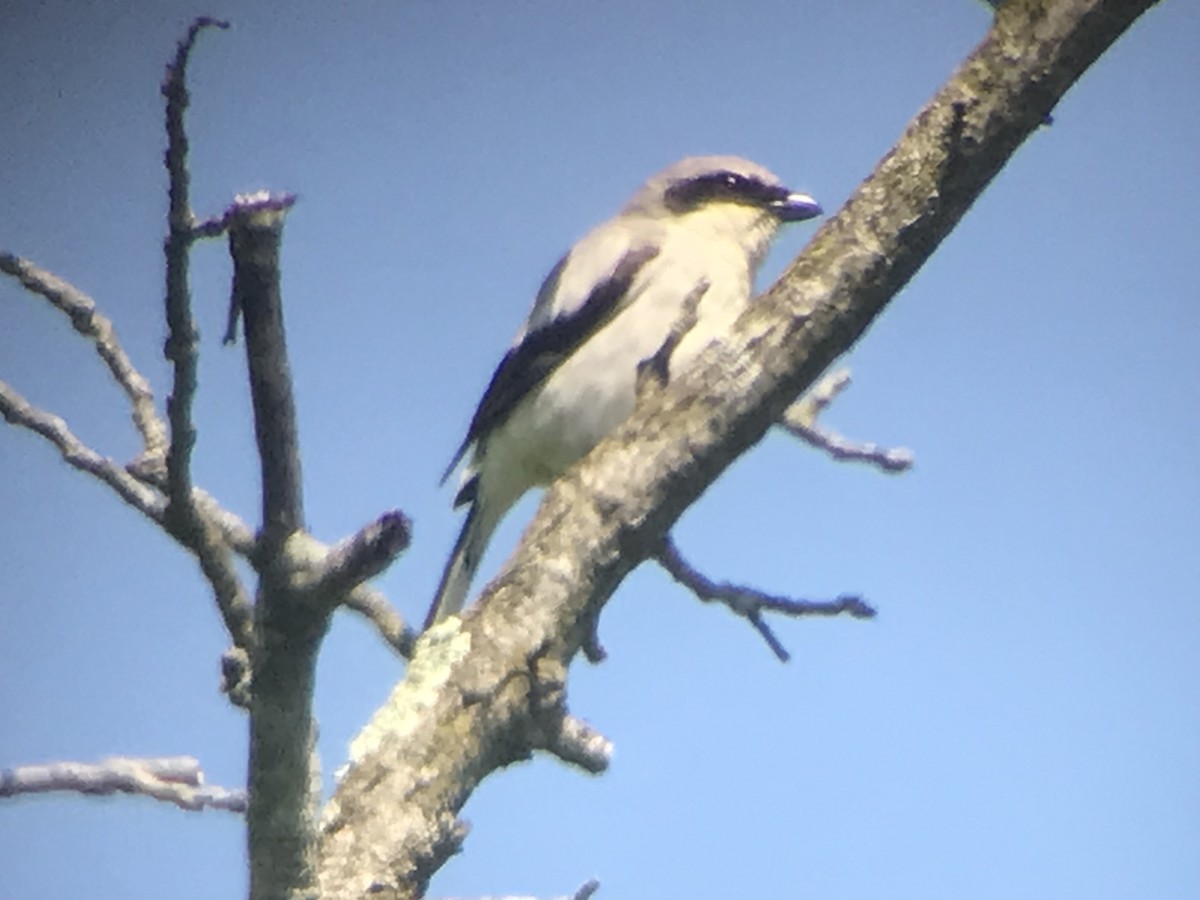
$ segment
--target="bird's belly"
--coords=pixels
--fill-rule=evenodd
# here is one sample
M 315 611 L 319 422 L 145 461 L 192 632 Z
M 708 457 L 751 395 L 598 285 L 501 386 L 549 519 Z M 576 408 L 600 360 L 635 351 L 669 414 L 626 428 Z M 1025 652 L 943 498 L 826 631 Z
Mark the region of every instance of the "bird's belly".
M 638 365 L 660 350 L 681 315 L 679 302 L 655 304 L 650 297 L 640 297 L 637 311 L 626 309 L 577 350 L 538 388 L 518 406 L 503 427 L 509 438 L 503 441 L 512 451 L 510 463 L 523 469 L 534 483 L 546 485 L 581 458 L 628 417 L 633 410 Z M 671 371 L 678 374 L 715 337 L 725 332 L 745 304 L 707 304 L 701 301 L 695 326 L 686 333 L 671 358 Z

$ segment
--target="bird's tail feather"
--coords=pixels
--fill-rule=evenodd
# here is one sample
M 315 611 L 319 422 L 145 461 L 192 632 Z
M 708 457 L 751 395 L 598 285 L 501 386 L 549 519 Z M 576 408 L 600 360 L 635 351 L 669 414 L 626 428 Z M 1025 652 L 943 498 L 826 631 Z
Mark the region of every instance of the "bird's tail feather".
M 443 619 L 460 611 L 465 604 L 470 586 L 496 523 L 494 518 L 485 514 L 481 503 L 477 501 L 472 503 L 457 540 L 444 569 L 438 589 L 423 626 L 424 631 Z

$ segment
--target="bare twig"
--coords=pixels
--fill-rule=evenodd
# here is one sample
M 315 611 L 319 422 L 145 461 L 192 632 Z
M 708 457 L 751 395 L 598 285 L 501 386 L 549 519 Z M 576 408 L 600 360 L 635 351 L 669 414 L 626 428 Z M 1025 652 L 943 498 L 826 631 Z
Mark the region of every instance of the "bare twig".
M 415 641 L 417 636 L 413 629 L 405 627 L 403 620 L 383 595 L 378 591 L 366 585 L 359 585 L 346 597 L 345 604 L 347 608 L 361 615 L 371 623 L 383 639 L 405 659 L 411 658 Z
M 331 547 L 319 542 L 306 532 L 297 532 L 288 539 L 287 547 L 290 563 L 301 573 L 296 580 L 296 588 L 315 598 L 320 610 L 339 603 L 370 621 L 382 638 L 404 658 L 411 657 L 417 634 L 405 625 L 403 619 L 380 592 L 362 583 L 383 571 L 409 545 L 411 538 L 411 520 L 402 512 L 394 509 L 363 528 L 359 532 Z
M 552 898 L 546 898 L 546 900 L 589 900 L 599 890 L 600 884 L 597 879 L 590 879 L 571 895 L 562 895 Z M 440 897 L 440 900 L 543 900 L 535 895 L 520 894 L 522 895 L 492 895 L 465 897 L 450 896 Z
M 340 562 L 337 557 L 346 552 L 345 546 L 361 539 L 368 541 L 364 549 L 366 561 L 376 563 L 369 558 L 373 552 L 390 551 L 401 534 L 400 522 L 388 520 L 389 515 L 403 517 L 406 530 L 408 519 L 398 512 L 385 515 L 342 544 L 332 548 L 304 531 L 299 531 L 290 536 L 285 545 L 282 556 L 271 557 L 261 552 L 257 538 L 237 516 L 222 509 L 210 496 L 196 488 L 197 502 L 205 516 L 213 520 L 221 528 L 225 540 L 259 570 L 285 559 L 288 570 L 295 573 L 293 585 L 299 593 L 328 595 L 332 599 L 314 603 L 314 610 L 327 613 L 329 604 L 339 602 L 370 621 L 383 639 L 404 658 L 410 658 L 417 635 L 403 620 L 382 593 L 366 584 L 358 584 L 339 593 L 336 585 L 320 585 L 322 573 L 330 574 L 329 564 L 338 568 L 344 563 L 351 572 L 357 564 L 347 560 Z M 372 577 L 376 572 L 367 569 L 366 577 Z M 374 547 L 372 541 L 382 542 L 382 547 Z
M 790 433 L 840 461 L 864 462 L 890 473 L 905 472 L 915 463 L 912 452 L 904 448 L 885 448 L 869 442 L 852 442 L 832 431 L 818 425 L 817 419 L 837 395 L 849 386 L 851 379 L 849 370 L 842 369 L 825 376 L 821 381 L 785 410 L 779 424 Z
M 43 297 L 68 316 L 75 330 L 92 341 L 98 354 L 131 403 L 133 421 L 143 440 L 143 455 L 148 458 L 159 458 L 166 452 L 167 438 L 165 425 L 155 410 L 153 394 L 148 382 L 137 370 L 118 340 L 112 322 L 98 311 L 92 298 L 63 279 L 25 259 L 0 250 L 0 270 L 18 279 L 26 289 Z
M 192 237 L 194 241 L 219 237 L 226 232 L 228 223 L 224 215 L 194 221 L 192 229 Z
M 252 702 L 252 665 L 249 653 L 246 648 L 235 645 L 226 649 L 221 658 L 221 682 L 220 689 L 232 704 L 249 712 Z
M 252 652 L 256 644 L 252 620 L 252 606 L 247 592 L 238 574 L 230 547 L 223 541 L 221 530 L 216 523 L 197 514 L 186 524 L 168 514 L 166 525 L 171 534 L 193 552 L 207 581 L 213 589 L 219 612 L 234 644 Z
M 204 508 L 206 515 L 196 520 L 195 529 L 204 529 L 200 539 L 195 530 L 183 530 L 167 513 L 167 503 L 162 493 L 109 458 L 104 457 L 81 441 L 61 418 L 35 406 L 4 382 L 0 381 L 0 414 L 11 424 L 25 428 L 41 436 L 55 446 L 69 465 L 96 478 L 111 488 L 128 504 L 165 529 L 196 556 L 214 588 L 222 616 L 234 642 L 248 648 L 252 643 L 250 624 L 250 605 L 238 580 L 224 540 L 228 537 L 243 553 L 253 551 L 253 534 L 237 516 L 221 508 L 212 497 L 196 488 L 193 492 L 196 503 Z
M 257 548 L 257 538 L 253 528 L 239 516 L 221 506 L 215 498 L 203 489 L 197 487 L 192 490 L 193 503 L 201 516 L 212 523 L 219 531 L 221 540 L 237 553 L 253 562 Z
M 139 758 L 115 757 L 94 764 L 73 762 L 23 766 L 0 771 L 0 798 L 26 794 L 65 791 L 96 795 L 119 793 L 137 794 L 172 803 L 186 810 L 219 809 L 240 813 L 246 811 L 246 795 L 244 791 L 204 785 L 200 763 L 192 757 Z
M 199 33 L 209 27 L 227 28 L 227 23 L 202 16 L 193 22 L 185 38 L 178 45 L 176 55 L 168 69 L 161 91 L 166 100 L 165 120 L 168 144 L 164 159 L 169 175 L 169 230 L 164 246 L 166 262 L 166 313 L 168 333 L 164 354 L 174 367 L 173 388 L 167 404 L 171 438 L 167 459 L 167 489 L 168 501 L 166 527 L 178 540 L 194 552 L 204 574 L 212 586 L 227 629 L 237 647 L 251 648 L 254 644 L 248 596 L 240 580 L 220 527 L 200 513 L 191 481 L 190 460 L 196 436 L 191 410 L 197 386 L 197 351 L 198 335 L 192 314 L 188 273 L 190 244 L 196 239 L 195 220 L 189 201 L 190 177 L 187 166 L 188 142 L 183 117 L 189 101 L 185 78 L 190 52 Z
M 836 397 L 851 384 L 851 374 L 849 368 L 842 368 L 827 374 L 807 391 L 787 409 L 786 414 L 794 422 L 805 425 L 813 425 L 821 413 L 828 408 Z
M 735 613 L 750 622 L 768 644 L 779 660 L 785 662 L 790 659 L 790 655 L 763 619 L 763 612 L 773 612 L 792 617 L 807 616 L 833 616 L 845 613 L 855 618 L 869 619 L 875 617 L 876 611 L 858 596 L 843 595 L 832 601 L 812 601 L 772 595 L 749 587 L 713 582 L 684 560 L 673 540 L 667 535 L 655 559 L 676 581 L 690 589 L 702 601 L 723 603 Z
M 167 460 L 169 497 L 185 518 L 196 514 L 191 505 L 190 456 L 196 438 L 191 411 L 196 388 L 197 352 L 198 335 L 191 312 L 190 288 L 188 283 L 189 249 L 194 239 L 195 218 L 190 203 L 190 177 L 187 166 L 188 142 L 183 117 L 190 100 L 186 85 L 186 68 L 194 42 L 202 30 L 210 27 L 227 28 L 229 23 L 202 16 L 194 21 L 184 39 L 179 42 L 174 60 L 168 67 L 162 90 L 166 103 L 166 128 L 168 144 L 164 159 L 169 177 L 169 229 L 164 248 L 166 260 L 166 305 L 168 332 L 164 355 L 174 366 L 174 384 L 168 403 L 168 413 L 171 429 L 171 442 Z
M 4 382 L 0 382 L 0 413 L 9 423 L 23 427 L 40 435 L 56 447 L 69 465 L 96 478 L 110 487 L 127 503 L 153 521 L 164 527 L 184 545 L 195 553 L 216 594 L 219 608 L 232 639 L 240 646 L 251 646 L 250 605 L 241 586 L 227 548 L 215 526 L 206 520 L 197 518 L 192 530 L 185 530 L 167 514 L 167 503 L 160 492 L 137 478 L 113 460 L 102 456 L 79 440 L 61 418 L 34 406 Z M 224 512 L 226 525 L 236 532 L 240 530 L 235 524 L 237 517 Z
M 165 501 L 160 492 L 140 481 L 111 459 L 102 456 L 75 436 L 63 419 L 31 404 L 21 395 L 4 382 L 0 382 L 0 412 L 9 423 L 26 428 L 44 438 L 57 448 L 66 462 L 73 467 L 93 476 L 110 487 L 127 503 L 160 525 L 164 522 Z

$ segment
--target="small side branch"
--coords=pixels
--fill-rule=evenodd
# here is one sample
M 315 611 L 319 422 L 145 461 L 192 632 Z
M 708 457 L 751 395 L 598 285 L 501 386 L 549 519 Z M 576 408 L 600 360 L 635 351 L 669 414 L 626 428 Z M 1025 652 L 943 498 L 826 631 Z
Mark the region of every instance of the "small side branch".
M 110 795 L 116 793 L 137 794 L 172 803 L 184 809 L 196 811 L 208 808 L 244 813 L 247 805 L 246 792 L 205 785 L 202 770 L 198 761 L 190 757 L 139 758 L 115 757 L 92 763 L 65 762 L 41 765 L 22 766 L 0 771 L 0 797 L 13 797 L 26 794 L 66 791 L 94 795 Z
M 847 614 L 855 618 L 868 619 L 876 615 L 876 610 L 856 595 L 843 595 L 831 601 L 819 601 L 790 598 L 766 593 L 749 587 L 713 582 L 684 560 L 673 540 L 668 536 L 654 558 L 675 580 L 689 589 L 704 602 L 720 602 L 745 619 L 755 628 L 781 662 L 788 662 L 790 655 L 764 620 L 764 612 L 773 612 L 792 617 L 807 616 L 831 616 Z
M 303 531 L 289 537 L 287 548 L 293 565 L 304 573 L 297 578 L 296 588 L 314 599 L 317 610 L 326 611 L 338 603 L 358 613 L 371 622 L 383 639 L 404 658 L 410 658 L 417 635 L 404 621 L 383 595 L 364 583 L 384 571 L 411 544 L 412 522 L 402 511 L 393 509 L 348 538 L 329 548 Z
M 201 516 L 217 528 L 221 540 L 241 556 L 253 561 L 256 550 L 256 535 L 252 527 L 237 515 L 221 506 L 216 498 L 201 488 L 193 488 L 193 503 Z
M 193 501 L 205 508 L 206 516 L 197 516 L 188 526 L 168 514 L 167 502 L 160 491 L 144 482 L 111 459 L 104 457 L 79 439 L 61 418 L 35 406 L 4 382 L 0 381 L 0 413 L 10 424 L 25 428 L 41 436 L 54 446 L 68 464 L 109 486 L 129 505 L 163 528 L 197 556 L 204 573 L 214 588 L 221 614 L 233 640 L 238 646 L 249 648 L 252 644 L 250 605 L 236 573 L 225 537 L 237 542 L 246 552 L 250 552 L 253 536 L 238 517 L 220 508 L 214 499 L 196 488 Z
M 366 526 L 357 533 L 328 549 L 319 567 L 309 575 L 310 583 L 304 586 L 308 591 L 332 598 L 335 602 L 365 581 L 383 572 L 411 543 L 412 521 L 400 510 L 391 510 Z
M 614 748 L 611 740 L 584 721 L 565 713 L 559 721 L 559 729 L 550 736 L 543 748 L 564 762 L 578 767 L 591 774 L 599 774 L 607 770 L 611 762 Z
M 785 410 L 779 424 L 788 432 L 839 461 L 863 462 L 890 473 L 900 473 L 909 470 L 914 464 L 913 454 L 905 448 L 885 448 L 871 442 L 853 442 L 818 424 L 818 417 L 851 382 L 850 370 L 842 369 L 825 376 L 821 381 Z
M 160 459 L 166 453 L 167 437 L 165 425 L 155 410 L 153 394 L 148 382 L 135 367 L 119 341 L 111 320 L 99 312 L 92 298 L 63 279 L 25 259 L 0 250 L 0 270 L 18 279 L 27 290 L 43 297 L 68 317 L 76 331 L 91 341 L 116 382 L 129 399 L 132 409 L 132 419 L 142 438 L 145 458 Z
M 195 555 L 202 571 L 213 590 L 220 614 L 234 644 L 251 652 L 256 645 L 253 628 L 252 609 L 248 594 L 238 574 L 230 548 L 223 539 L 221 531 L 217 524 L 199 515 L 194 515 L 189 523 L 168 517 L 167 524 L 168 531 Z
M 160 524 L 164 521 L 165 501 L 158 491 L 144 484 L 111 459 L 102 456 L 75 436 L 63 419 L 29 403 L 23 396 L 0 380 L 0 414 L 11 424 L 25 428 L 41 436 L 55 446 L 69 465 L 96 478 L 113 489 L 124 501 L 152 520 Z

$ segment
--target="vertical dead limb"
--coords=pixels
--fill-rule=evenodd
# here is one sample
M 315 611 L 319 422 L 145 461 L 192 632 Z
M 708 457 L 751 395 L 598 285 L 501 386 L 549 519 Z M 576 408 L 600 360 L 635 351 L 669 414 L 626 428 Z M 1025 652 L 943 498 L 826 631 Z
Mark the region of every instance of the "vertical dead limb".
M 287 537 L 304 526 L 300 457 L 290 365 L 287 352 L 280 287 L 279 253 L 284 216 L 294 201 L 293 197 L 272 198 L 265 194 L 239 198 L 227 217 L 234 268 L 232 305 L 240 312 L 244 326 L 255 427 L 262 477 L 262 551 L 268 555 L 278 551 Z
M 156 414 L 148 385 L 122 351 L 110 322 L 98 313 L 91 299 L 62 280 L 0 249 L 0 269 L 65 312 L 80 333 L 89 338 L 130 400 L 146 449 L 137 463 L 124 468 L 79 441 L 61 419 L 30 404 L 0 381 L 0 416 L 39 435 L 59 450 L 71 465 L 102 481 L 196 556 L 210 584 L 235 645 L 222 659 L 229 698 L 250 711 L 250 796 L 201 786 L 198 770 L 185 786 L 173 767 L 158 761 L 107 761 L 105 770 L 60 767 L 52 771 L 24 769 L 3 781 L 1 794 L 53 789 L 144 793 L 191 808 L 218 807 L 247 811 L 252 897 L 274 898 L 306 896 L 312 884 L 319 779 L 312 708 L 317 652 L 333 610 L 343 602 L 367 616 L 403 655 L 411 652 L 414 635 L 382 596 L 363 583 L 383 571 L 410 543 L 410 519 L 392 509 L 331 549 L 305 533 L 296 419 L 283 328 L 279 260 L 283 221 L 293 198 L 241 197 L 223 217 L 197 221 L 189 202 L 186 66 L 196 38 L 203 29 L 224 24 L 208 18 L 196 20 L 178 47 L 162 85 L 166 108 L 169 231 L 165 240 L 167 341 L 164 352 L 174 371 L 166 426 Z M 198 333 L 193 319 L 188 275 L 190 250 L 195 241 L 229 231 L 234 265 L 234 306 L 245 318 L 255 425 L 262 465 L 263 523 L 258 533 L 193 484 L 190 465 L 196 436 L 192 408 L 197 386 Z M 252 607 L 234 562 L 234 553 L 243 555 L 259 573 L 257 604 Z
M 227 28 L 227 23 L 207 18 L 197 19 L 178 46 L 175 59 L 169 66 L 161 91 L 166 100 L 166 128 L 168 144 L 164 159 L 169 175 L 169 229 L 164 248 L 166 263 L 166 315 L 169 335 L 163 353 L 173 366 L 173 387 L 167 403 L 170 440 L 166 462 L 167 507 L 164 523 L 173 536 L 194 552 L 204 574 L 213 587 L 218 605 L 235 646 L 249 654 L 253 645 L 249 603 L 233 563 L 232 554 L 214 524 L 197 510 L 189 463 L 196 436 L 191 410 L 197 385 L 197 331 L 192 314 L 188 275 L 190 247 L 196 238 L 195 217 L 190 205 L 190 177 L 187 166 L 188 141 L 183 118 L 189 101 L 185 78 L 189 54 L 199 33 L 207 27 Z
M 294 199 L 261 194 L 239 198 L 226 215 L 234 267 L 233 301 L 244 322 L 249 375 L 262 474 L 263 518 L 256 563 L 261 577 L 255 610 L 257 651 L 253 658 L 248 819 L 252 898 L 286 897 L 311 885 L 319 779 L 312 708 L 317 654 L 333 604 L 314 604 L 299 583 L 288 550 L 288 539 L 303 527 L 303 501 L 295 410 L 284 334 L 279 262 L 284 218 Z
M 185 517 L 191 507 L 190 455 L 196 439 L 191 412 L 197 382 L 197 330 L 191 314 L 191 301 L 188 274 L 190 247 L 194 240 L 193 228 L 195 219 L 190 203 L 190 177 L 187 166 L 188 142 L 183 117 L 190 100 L 186 85 L 186 69 L 192 47 L 200 32 L 209 27 L 227 28 L 228 24 L 214 19 L 202 18 L 195 21 L 179 45 L 162 86 L 162 93 L 166 100 L 166 126 L 168 145 L 164 159 L 168 171 L 169 229 L 165 244 L 166 268 L 166 302 L 168 338 L 163 352 L 174 368 L 174 385 L 168 403 L 171 440 L 167 463 L 169 494 L 172 506 L 178 506 Z

